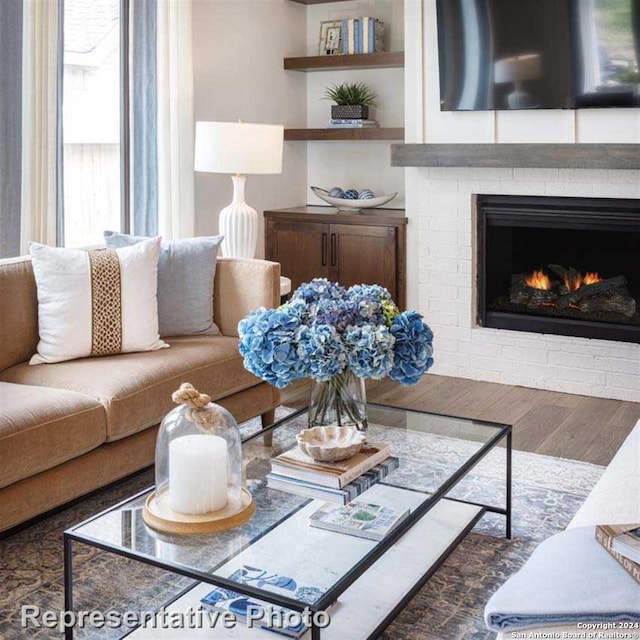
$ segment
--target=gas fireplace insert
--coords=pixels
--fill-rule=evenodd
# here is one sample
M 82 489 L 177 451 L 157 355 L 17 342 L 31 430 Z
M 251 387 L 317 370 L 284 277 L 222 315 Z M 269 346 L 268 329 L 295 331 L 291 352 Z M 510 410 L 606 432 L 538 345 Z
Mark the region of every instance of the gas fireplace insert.
M 629 199 L 478 195 L 476 199 L 477 241 L 477 321 L 479 326 L 632 342 L 640 342 L 640 200 Z

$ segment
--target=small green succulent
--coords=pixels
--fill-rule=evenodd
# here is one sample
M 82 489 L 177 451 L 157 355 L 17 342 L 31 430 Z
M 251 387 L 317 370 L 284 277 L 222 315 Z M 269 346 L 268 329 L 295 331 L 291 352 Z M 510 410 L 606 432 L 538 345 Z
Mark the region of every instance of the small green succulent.
M 355 105 L 376 106 L 377 95 L 363 82 L 356 83 L 345 83 L 326 88 L 323 99 L 328 99 L 332 100 L 338 105 Z

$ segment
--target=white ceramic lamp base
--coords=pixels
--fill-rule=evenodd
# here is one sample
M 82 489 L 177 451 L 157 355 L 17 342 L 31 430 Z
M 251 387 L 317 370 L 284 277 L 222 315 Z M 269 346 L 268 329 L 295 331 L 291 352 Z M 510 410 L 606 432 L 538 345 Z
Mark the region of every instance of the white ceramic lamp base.
M 225 236 L 221 247 L 224 257 L 254 258 L 257 242 L 259 221 L 257 211 L 245 203 L 244 190 L 246 175 L 233 175 L 234 192 L 231 204 L 221 210 L 219 218 L 219 233 Z

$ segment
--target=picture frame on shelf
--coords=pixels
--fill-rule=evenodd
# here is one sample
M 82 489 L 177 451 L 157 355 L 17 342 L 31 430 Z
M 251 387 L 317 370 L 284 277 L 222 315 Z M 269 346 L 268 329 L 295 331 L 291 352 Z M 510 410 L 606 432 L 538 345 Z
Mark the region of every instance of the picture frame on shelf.
M 337 55 L 342 53 L 342 40 L 343 36 L 342 31 L 342 21 L 323 21 L 320 25 L 319 48 L 318 52 L 320 56 L 329 55 Z

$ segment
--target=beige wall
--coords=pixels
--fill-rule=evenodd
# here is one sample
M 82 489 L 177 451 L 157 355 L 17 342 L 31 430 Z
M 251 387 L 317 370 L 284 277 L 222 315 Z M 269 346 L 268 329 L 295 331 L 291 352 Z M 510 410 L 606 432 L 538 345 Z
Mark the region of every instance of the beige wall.
M 283 57 L 299 55 L 306 50 L 306 15 L 305 6 L 286 0 L 193 0 L 194 120 L 245 121 L 283 124 L 287 127 L 303 126 L 306 119 L 306 74 L 283 71 Z M 248 176 L 246 188 L 246 201 L 260 212 L 266 209 L 295 206 L 306 202 L 306 145 L 285 143 L 283 174 L 268 176 Z M 216 233 L 218 228 L 218 211 L 232 200 L 232 184 L 229 175 L 195 173 L 195 230 L 198 235 Z M 263 256 L 263 234 L 260 230 L 257 256 Z

